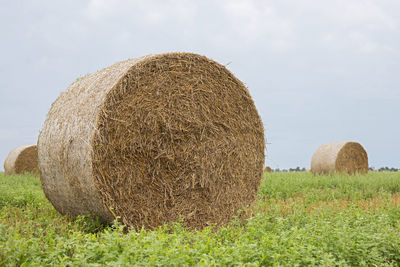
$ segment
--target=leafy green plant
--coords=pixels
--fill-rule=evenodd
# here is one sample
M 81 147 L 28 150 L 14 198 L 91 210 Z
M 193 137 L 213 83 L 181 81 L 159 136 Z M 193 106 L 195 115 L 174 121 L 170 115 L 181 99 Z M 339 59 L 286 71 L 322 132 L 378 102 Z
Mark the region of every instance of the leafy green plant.
M 366 176 L 313 176 L 311 173 L 270 173 L 264 179 L 259 191 L 259 197 L 254 206 L 244 212 L 252 215 L 246 220 L 239 216 L 228 225 L 217 230 L 210 226 L 198 232 L 185 229 L 179 221 L 150 231 L 142 229 L 127 229 L 116 220 L 112 226 L 104 226 L 93 216 L 81 216 L 74 219 L 59 215 L 47 200 L 41 190 L 39 179 L 28 175 L 0 176 L 0 265 L 11 266 L 175 266 L 360 266 L 392 266 L 400 263 L 400 176 L 396 173 L 371 173 Z

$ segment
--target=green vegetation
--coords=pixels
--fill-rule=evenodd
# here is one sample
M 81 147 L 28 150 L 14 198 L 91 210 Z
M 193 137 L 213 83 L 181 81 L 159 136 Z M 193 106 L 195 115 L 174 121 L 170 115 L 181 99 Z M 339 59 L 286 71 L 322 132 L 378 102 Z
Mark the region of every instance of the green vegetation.
M 59 266 L 178 266 L 187 265 L 210 266 L 276 266 L 281 265 L 322 266 L 391 266 L 400 264 L 400 173 L 386 172 L 372 172 L 365 176 L 317 176 L 304 172 L 297 173 L 268 173 L 263 180 L 256 203 L 242 213 L 251 215 L 249 220 L 243 220 L 240 215 L 231 224 L 216 231 L 210 227 L 201 231 L 189 231 L 177 223 L 152 230 L 126 231 L 122 225 L 102 226 L 95 218 L 83 217 L 72 219 L 59 215 L 45 197 L 40 187 L 40 179 L 26 175 L 6 176 L 0 173 L 0 265 Z

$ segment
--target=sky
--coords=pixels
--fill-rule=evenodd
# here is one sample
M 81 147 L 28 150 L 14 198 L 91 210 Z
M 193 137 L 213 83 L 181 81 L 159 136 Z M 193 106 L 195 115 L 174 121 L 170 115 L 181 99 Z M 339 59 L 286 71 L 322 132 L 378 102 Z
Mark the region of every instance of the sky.
M 204 55 L 224 65 L 247 86 L 263 121 L 267 140 L 266 163 L 274 169 L 302 167 L 309 168 L 312 155 L 319 145 L 343 140 L 359 142 L 367 150 L 370 166 L 377 168 L 386 166 L 400 168 L 400 1 L 396 0 L 283 0 L 277 1 L 263 0 L 145 0 L 67 0 L 0 0 L 0 162 L 4 162 L 9 152 L 15 147 L 26 144 L 36 144 L 38 135 L 52 103 L 77 78 L 125 59 L 166 52 L 192 52 Z

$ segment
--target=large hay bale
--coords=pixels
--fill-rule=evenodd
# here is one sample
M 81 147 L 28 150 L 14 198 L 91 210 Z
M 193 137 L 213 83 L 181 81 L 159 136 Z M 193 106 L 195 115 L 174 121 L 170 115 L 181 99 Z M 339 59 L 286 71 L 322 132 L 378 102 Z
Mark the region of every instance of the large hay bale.
M 367 154 L 365 150 L 359 143 L 353 142 L 336 142 L 334 143 L 325 144 L 319 147 L 315 152 L 312 157 L 311 166 L 311 171 L 315 174 L 331 174 L 335 172 L 353 174 L 357 173 L 364 174 L 368 172 L 368 158 Z
M 26 173 L 24 172 L 31 173 L 37 175 L 39 174 L 38 161 L 38 154 L 36 145 L 26 145 L 24 146 L 20 146 L 13 149 L 8 155 L 4 163 L 5 174 L 13 174 Z
M 152 228 L 183 218 L 184 225 L 194 228 L 201 228 L 210 224 L 220 225 L 229 221 L 236 211 L 254 200 L 262 177 L 265 147 L 263 125 L 247 88 L 223 66 L 205 57 L 188 53 L 168 53 L 123 61 L 77 80 L 53 103 L 38 139 L 39 157 L 42 185 L 47 197 L 60 213 L 75 216 L 89 213 L 100 216 L 105 222 L 110 222 L 117 216 L 127 226 Z

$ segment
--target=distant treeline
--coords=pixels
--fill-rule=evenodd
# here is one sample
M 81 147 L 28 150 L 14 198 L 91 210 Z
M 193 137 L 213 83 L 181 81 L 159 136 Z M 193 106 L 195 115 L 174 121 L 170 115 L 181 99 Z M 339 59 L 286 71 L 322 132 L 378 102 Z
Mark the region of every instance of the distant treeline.
M 297 168 L 282 169 L 276 168 L 278 169 L 271 169 L 275 172 L 297 172 L 306 171 L 306 168 L 305 168 L 295 167 Z
M 295 168 L 283 169 L 275 168 L 277 169 L 272 169 L 272 171 L 277 172 L 297 172 L 306 171 L 306 168 L 297 167 Z M 400 169 L 398 168 L 380 167 L 382 168 L 376 169 L 374 168 L 376 167 L 370 167 L 369 169 L 372 171 L 388 171 L 395 172 L 400 171 Z
M 370 167 L 370 170 L 375 171 L 391 171 L 395 172 L 400 171 L 400 169 L 396 168 L 382 167 L 378 169 L 373 168 L 375 167 Z

